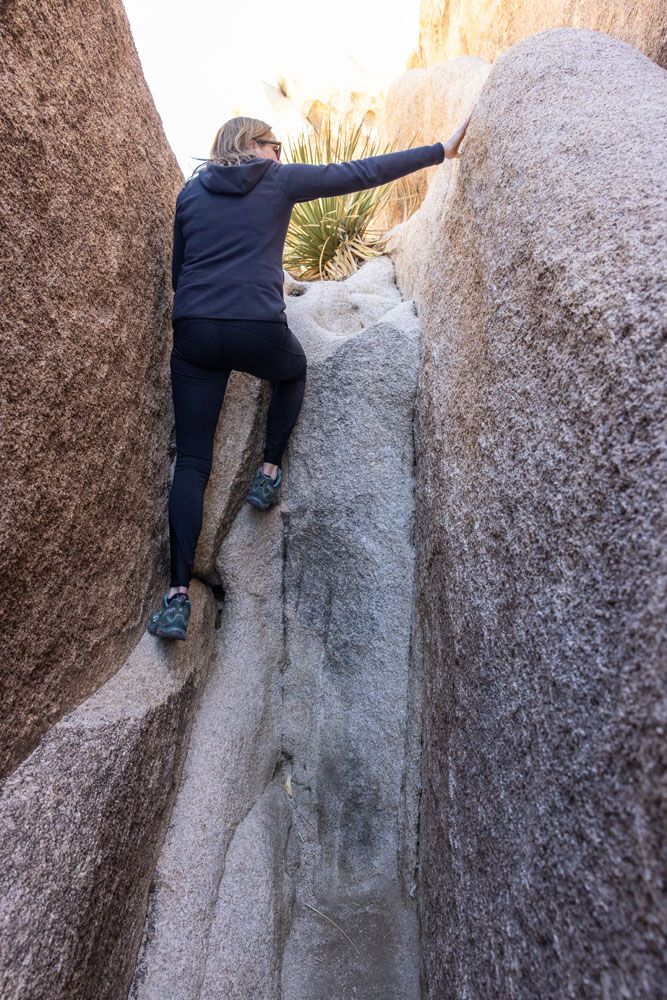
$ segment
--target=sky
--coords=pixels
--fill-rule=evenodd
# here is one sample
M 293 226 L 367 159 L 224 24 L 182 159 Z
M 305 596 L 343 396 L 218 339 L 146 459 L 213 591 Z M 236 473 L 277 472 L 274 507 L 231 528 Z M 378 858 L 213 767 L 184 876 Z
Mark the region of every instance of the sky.
M 227 4 L 203 0 L 123 0 L 144 73 L 167 137 L 186 177 L 199 162 L 192 157 L 207 157 L 217 128 L 237 113 L 267 120 L 278 136 L 266 97 L 265 83 L 276 85 L 282 75 L 291 79 L 311 97 L 324 96 L 328 87 L 344 84 L 368 93 L 377 93 L 405 71 L 405 62 L 418 39 L 419 0 L 404 0 L 389 11 L 385 0 L 336 0 L 335 4 L 265 0 Z

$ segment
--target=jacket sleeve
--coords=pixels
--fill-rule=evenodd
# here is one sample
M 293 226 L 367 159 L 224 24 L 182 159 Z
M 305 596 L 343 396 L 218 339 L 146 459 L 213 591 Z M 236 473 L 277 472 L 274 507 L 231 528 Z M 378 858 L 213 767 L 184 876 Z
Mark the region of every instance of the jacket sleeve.
M 184 239 L 180 223 L 177 212 L 174 214 L 173 233 L 172 268 L 172 288 L 175 293 L 179 276 L 183 265 L 184 257 Z
M 344 162 L 319 165 L 292 163 L 279 165 L 276 176 L 288 199 L 294 203 L 318 198 L 346 194 L 382 185 L 422 168 L 442 162 L 444 158 L 444 146 L 440 141 L 433 144 Z

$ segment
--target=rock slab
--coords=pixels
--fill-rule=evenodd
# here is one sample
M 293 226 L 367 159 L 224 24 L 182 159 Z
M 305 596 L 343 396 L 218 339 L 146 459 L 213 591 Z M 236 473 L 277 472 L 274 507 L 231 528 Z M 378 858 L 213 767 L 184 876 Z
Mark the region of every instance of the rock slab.
M 0 995 L 7 1000 L 126 1000 L 142 933 L 150 884 L 183 765 L 188 734 L 201 685 L 211 660 L 211 639 L 214 629 L 214 602 L 205 588 L 195 581 L 192 588 L 193 610 L 187 643 L 172 644 L 146 633 L 122 668 L 88 700 L 58 722 L 29 757 L 4 781 L 0 793 Z

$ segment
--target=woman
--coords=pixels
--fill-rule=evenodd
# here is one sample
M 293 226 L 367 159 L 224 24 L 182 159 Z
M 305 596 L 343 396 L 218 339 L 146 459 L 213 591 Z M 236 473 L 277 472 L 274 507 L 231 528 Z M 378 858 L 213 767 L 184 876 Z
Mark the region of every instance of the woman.
M 216 134 L 210 158 L 197 168 L 177 196 L 174 229 L 172 283 L 175 294 L 172 317 L 173 343 L 170 362 L 177 454 L 169 501 L 170 559 L 170 587 L 148 625 L 149 631 L 166 638 L 185 639 L 191 608 L 188 592 L 197 542 L 202 524 L 204 494 L 211 470 L 214 435 L 229 375 L 235 369 L 272 382 L 263 456 L 246 500 L 263 512 L 276 504 L 282 480 L 281 459 L 303 401 L 307 364 L 303 348 L 287 324 L 283 294 L 283 247 L 293 204 L 322 197 L 340 195 L 378 186 L 457 155 L 469 122 L 470 115 L 446 142 L 339 163 L 320 165 L 281 162 L 281 144 L 264 121 L 241 116 L 227 121 Z

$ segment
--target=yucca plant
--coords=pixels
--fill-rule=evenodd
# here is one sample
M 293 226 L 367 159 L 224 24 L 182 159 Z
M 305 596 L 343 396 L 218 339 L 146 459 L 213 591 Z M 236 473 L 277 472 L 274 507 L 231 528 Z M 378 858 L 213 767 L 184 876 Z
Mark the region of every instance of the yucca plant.
M 302 280 L 328 279 L 341 280 L 353 273 L 367 260 L 382 254 L 385 249 L 384 232 L 372 225 L 392 194 L 393 181 L 380 186 L 345 195 L 316 199 L 294 205 L 285 243 L 283 265 L 288 272 Z M 346 161 L 393 151 L 393 145 L 379 149 L 377 141 L 363 131 L 363 123 L 356 127 L 339 126 L 333 131 L 330 113 L 327 121 L 315 133 L 302 132 L 294 141 L 287 144 L 287 162 L 318 164 Z

